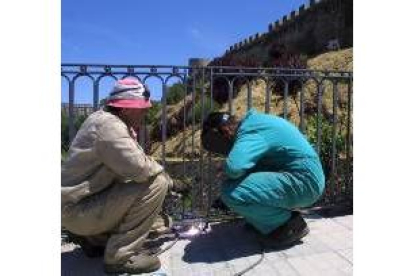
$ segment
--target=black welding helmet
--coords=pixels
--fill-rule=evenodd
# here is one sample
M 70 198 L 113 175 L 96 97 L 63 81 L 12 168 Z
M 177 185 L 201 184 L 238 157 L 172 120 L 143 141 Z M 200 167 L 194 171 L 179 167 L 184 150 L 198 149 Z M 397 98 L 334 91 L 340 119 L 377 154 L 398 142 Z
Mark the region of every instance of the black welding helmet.
M 201 134 L 202 145 L 205 150 L 218 154 L 226 156 L 229 154 L 234 143 L 234 139 L 227 138 L 220 129 L 221 126 L 228 124 L 231 116 L 228 112 L 212 112 L 203 123 L 202 136 Z

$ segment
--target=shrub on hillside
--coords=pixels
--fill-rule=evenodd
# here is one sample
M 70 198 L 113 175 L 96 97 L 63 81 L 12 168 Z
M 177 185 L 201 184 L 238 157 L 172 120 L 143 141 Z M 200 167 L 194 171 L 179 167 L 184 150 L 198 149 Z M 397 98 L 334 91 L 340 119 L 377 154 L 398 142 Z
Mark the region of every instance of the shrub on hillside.
M 168 92 L 166 97 L 166 101 L 168 105 L 172 105 L 176 104 L 182 100 L 186 95 L 186 88 L 184 84 L 178 83 L 176 83 L 169 87 Z
M 145 123 L 148 125 L 152 125 L 157 122 L 157 115 L 160 111 L 162 108 L 162 104 L 161 102 L 152 100 L 151 102 L 152 106 L 148 111 L 145 118 Z
M 320 144 L 320 149 L 319 154 L 324 170 L 326 177 L 331 173 L 332 159 L 334 158 L 332 150 L 332 146 L 334 141 L 333 136 L 333 123 L 326 118 L 322 116 L 320 122 L 321 139 Z M 307 120 L 306 127 L 307 125 L 307 129 L 306 133 L 309 140 L 316 150 L 317 146 L 317 141 L 318 137 L 317 128 L 317 114 L 310 116 Z M 346 133 L 340 131 L 338 123 L 337 131 L 335 139 L 336 145 L 336 153 L 335 157 L 338 161 L 339 156 L 344 153 L 346 145 Z
M 64 155 L 69 149 L 70 144 L 69 141 L 69 117 L 65 113 L 61 112 L 61 153 Z M 84 121 L 86 120 L 87 116 L 85 115 L 78 115 L 74 117 L 75 134 L 78 130 L 79 130 Z

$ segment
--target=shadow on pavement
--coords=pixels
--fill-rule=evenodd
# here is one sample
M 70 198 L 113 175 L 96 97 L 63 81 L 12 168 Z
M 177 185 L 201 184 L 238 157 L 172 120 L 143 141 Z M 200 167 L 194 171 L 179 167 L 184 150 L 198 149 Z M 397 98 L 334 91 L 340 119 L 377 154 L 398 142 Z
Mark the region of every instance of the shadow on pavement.
M 103 270 L 103 258 L 88 258 L 85 256 L 80 248 L 75 248 L 74 250 L 61 253 L 61 276 L 72 275 L 106 275 Z
M 266 253 L 271 251 L 273 252 L 283 250 L 287 248 L 273 249 L 263 248 L 257 239 L 253 231 L 247 230 L 243 227 L 243 222 L 238 222 L 234 223 L 223 223 L 211 226 L 211 231 L 207 233 L 194 238 L 185 248 L 182 260 L 188 263 L 210 263 L 223 262 L 259 254 L 260 255 L 264 249 Z
M 302 210 L 301 211 L 305 218 L 331 218 L 341 216 L 352 215 L 353 213 L 353 205 L 336 205 L 338 206 L 333 206 L 315 207 Z

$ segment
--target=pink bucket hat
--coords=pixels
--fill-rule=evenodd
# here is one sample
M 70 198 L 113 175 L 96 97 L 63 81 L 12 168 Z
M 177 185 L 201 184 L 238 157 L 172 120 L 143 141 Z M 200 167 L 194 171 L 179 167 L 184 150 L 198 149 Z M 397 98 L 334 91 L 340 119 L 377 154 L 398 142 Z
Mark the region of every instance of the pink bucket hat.
M 126 78 L 117 81 L 108 98 L 107 97 L 106 105 L 114 107 L 123 108 L 134 108 L 143 109 L 152 107 L 150 100 L 150 92 L 147 86 L 142 84 L 140 81 L 134 78 Z

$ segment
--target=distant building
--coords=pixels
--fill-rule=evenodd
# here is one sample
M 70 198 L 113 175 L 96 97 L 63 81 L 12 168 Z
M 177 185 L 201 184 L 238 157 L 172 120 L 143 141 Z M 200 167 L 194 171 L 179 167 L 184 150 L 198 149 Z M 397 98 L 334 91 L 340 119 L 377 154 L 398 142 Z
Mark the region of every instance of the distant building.
M 87 116 L 94 112 L 93 105 L 91 104 L 74 104 L 74 114 L 75 116 L 79 116 L 82 115 Z M 69 116 L 69 103 L 62 103 L 61 105 L 61 109 L 62 113 L 68 116 Z

